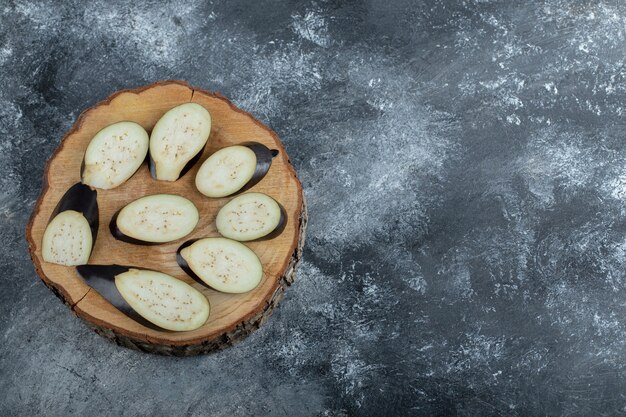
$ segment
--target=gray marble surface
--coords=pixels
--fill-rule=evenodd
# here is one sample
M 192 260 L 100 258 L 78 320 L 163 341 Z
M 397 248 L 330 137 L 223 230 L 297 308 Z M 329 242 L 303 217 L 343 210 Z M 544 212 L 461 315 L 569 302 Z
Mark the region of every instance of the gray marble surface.
M 0 309 L 0 415 L 303 416 L 613 416 L 626 414 L 626 102 L 626 4 L 622 1 L 352 1 L 348 2 L 144 1 L 44 2 L 0 1 Z M 89 331 L 37 278 L 28 256 L 23 230 L 40 189 L 44 163 L 82 110 L 116 90 L 173 78 L 222 93 L 275 129 L 283 140 L 304 185 L 310 213 L 308 240 L 298 279 L 269 323 L 238 346 L 212 355 L 190 358 L 159 357 L 120 348 Z

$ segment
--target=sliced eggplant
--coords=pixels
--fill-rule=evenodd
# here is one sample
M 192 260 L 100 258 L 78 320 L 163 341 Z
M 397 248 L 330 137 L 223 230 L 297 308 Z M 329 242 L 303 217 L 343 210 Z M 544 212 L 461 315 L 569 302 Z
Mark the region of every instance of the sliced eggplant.
M 66 192 L 53 211 L 43 236 L 42 243 L 42 256 L 44 261 L 61 265 L 72 266 L 87 263 L 96 240 L 99 222 L 99 217 L 96 191 L 81 183 L 77 183 Z
M 207 321 L 210 311 L 209 302 L 203 294 L 184 282 L 162 272 L 139 268 L 115 265 L 84 265 L 76 267 L 78 272 L 86 282 L 115 307 L 128 316 L 147 327 L 164 329 L 174 331 L 189 331 L 199 328 Z
M 197 281 L 218 291 L 226 293 L 245 293 L 257 287 L 263 276 L 263 271 L 261 262 L 255 253 L 242 243 L 226 238 L 206 238 L 185 242 L 177 252 L 177 260 L 182 269 Z
M 195 183 L 199 192 L 208 197 L 218 198 L 225 197 L 250 188 L 259 182 L 268 172 L 274 156 L 278 154 L 278 150 L 271 150 L 261 143 L 249 142 L 220 149 L 209 157 L 201 166 L 196 176 Z
M 191 233 L 197 225 L 199 218 L 198 210 L 192 202 L 180 196 L 167 194 L 156 194 L 137 199 L 124 207 L 113 216 L 109 226 L 111 232 L 116 239 L 130 243 L 147 245 L 164 243 L 179 239 Z
M 175 181 L 187 172 L 199 158 L 207 142 L 211 128 L 211 117 L 209 112 L 199 104 L 193 103 L 187 103 L 173 108 L 164 114 L 155 125 L 150 136 L 150 156 L 149 161 L 151 174 L 156 180 Z
M 84 184 L 103 189 L 109 189 L 117 187 L 129 179 L 138 169 L 146 158 L 149 146 L 149 136 L 143 127 L 136 123 L 127 121 L 116 123 L 108 126 L 99 131 L 93 138 L 86 149 L 81 170 L 81 179 Z
M 286 214 L 284 210 L 274 199 L 267 195 L 262 193 L 246 193 L 236 197 L 219 210 L 216 219 L 216 226 L 218 231 L 222 236 L 239 241 L 249 241 L 264 238 L 274 237 L 282 231 L 286 224 Z

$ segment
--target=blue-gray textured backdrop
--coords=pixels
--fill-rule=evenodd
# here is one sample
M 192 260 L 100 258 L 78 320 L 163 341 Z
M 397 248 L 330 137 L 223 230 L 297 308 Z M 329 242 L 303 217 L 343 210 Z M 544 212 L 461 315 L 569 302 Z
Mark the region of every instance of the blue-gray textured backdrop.
M 609 416 L 626 414 L 626 126 L 626 3 L 620 0 L 458 1 L 96 1 L 49 2 L 0 1 L 0 307 L 0 415 L 303 416 L 535 416 Z M 240 345 L 212 355 L 183 359 L 154 356 L 120 348 L 92 333 L 38 280 L 28 256 L 23 230 L 40 188 L 44 163 L 82 110 L 117 90 L 171 78 L 183 79 L 200 88 L 220 91 L 274 129 L 283 140 L 304 185 L 310 216 L 307 245 L 297 280 L 270 321 Z

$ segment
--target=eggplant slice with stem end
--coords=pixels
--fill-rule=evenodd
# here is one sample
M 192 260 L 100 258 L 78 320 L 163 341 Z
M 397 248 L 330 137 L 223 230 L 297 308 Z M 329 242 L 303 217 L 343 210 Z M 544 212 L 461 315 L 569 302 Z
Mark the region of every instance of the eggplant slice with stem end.
M 115 238 L 128 243 L 148 245 L 154 245 L 173 241 L 182 238 L 193 231 L 199 220 L 198 210 L 192 202 L 178 195 L 164 194 L 155 194 L 137 199 L 125 206 L 114 215 L 109 225 L 110 231 Z
M 227 238 L 239 241 L 250 241 L 264 238 L 266 239 L 274 237 L 281 233 L 286 224 L 286 213 L 282 206 L 275 201 L 272 197 L 262 193 L 251 193 L 253 192 L 240 195 L 236 197 L 219 210 L 216 219 L 216 226 L 219 233 L 223 236 Z
M 145 160 L 149 146 L 149 136 L 142 126 L 134 122 L 125 121 L 112 124 L 99 131 L 90 142 L 86 149 L 81 169 L 81 179 L 84 184 L 103 189 L 112 189 L 127 181 L 139 168 Z
M 42 239 L 42 256 L 44 261 L 67 266 L 73 266 L 87 263 L 96 240 L 99 223 L 99 214 L 97 200 L 97 192 L 86 185 L 77 182 L 62 197 L 52 213 Z
M 199 283 L 224 293 L 245 293 L 257 287 L 263 276 L 262 264 L 257 255 L 245 245 L 231 239 L 215 237 L 192 240 L 184 243 L 177 251 L 177 262 L 182 269 Z
M 189 331 L 199 328 L 207 321 L 210 311 L 210 305 L 205 296 L 197 290 L 184 282 L 164 273 L 152 270 L 134 267 L 115 265 L 84 265 L 76 267 L 78 272 L 88 285 L 95 289 L 98 293 L 120 311 L 144 326 L 155 329 L 163 329 L 173 331 Z
M 272 159 L 278 154 L 278 150 L 271 150 L 264 145 L 256 142 L 249 142 L 239 145 L 234 145 L 220 149 L 203 162 L 195 178 L 195 185 L 199 192 L 208 197 L 216 198 L 225 197 L 248 189 L 257 184 L 268 172 L 272 163 Z
M 183 175 L 198 161 L 210 135 L 211 127 L 211 114 L 202 106 L 195 103 L 186 103 L 173 108 L 164 114 L 157 122 L 150 135 L 149 156 L 150 174 L 157 180 L 175 181 Z

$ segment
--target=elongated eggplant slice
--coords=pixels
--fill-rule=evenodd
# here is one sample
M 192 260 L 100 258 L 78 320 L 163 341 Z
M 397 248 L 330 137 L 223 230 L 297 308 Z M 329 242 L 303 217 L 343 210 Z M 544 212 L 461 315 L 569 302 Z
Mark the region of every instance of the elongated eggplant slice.
M 211 117 L 208 111 L 200 105 L 195 103 L 187 103 L 173 108 L 164 114 L 155 125 L 150 137 L 150 170 L 153 177 L 158 180 L 175 181 L 189 170 L 198 159 L 207 142 L 211 128 Z
M 43 236 L 42 243 L 42 256 L 44 261 L 67 266 L 81 265 L 87 263 L 96 240 L 99 222 L 99 217 L 96 191 L 81 183 L 77 183 L 66 192 L 53 211 Z
M 255 288 L 260 282 L 263 276 L 262 264 L 256 254 L 243 244 L 233 240 L 224 238 L 205 238 L 186 242 L 177 250 L 177 260 L 182 269 L 199 282 L 221 292 L 230 293 L 245 293 Z
M 239 241 L 249 241 L 264 238 L 274 237 L 283 230 L 286 223 L 286 214 L 283 208 L 271 197 L 262 193 L 245 193 L 235 198 L 221 208 L 216 217 L 216 226 L 218 231 L 222 236 Z
M 93 137 L 86 150 L 81 169 L 81 179 L 84 184 L 103 189 L 109 189 L 117 187 L 129 179 L 145 161 L 149 146 L 149 136 L 142 126 L 136 123 L 127 121 L 113 124 L 102 129 Z
M 259 182 L 268 172 L 274 156 L 279 153 L 275 150 L 271 150 L 264 145 L 254 142 L 250 142 L 239 145 L 230 146 L 219 150 L 210 156 L 201 166 L 196 176 L 195 183 L 197 188 L 203 195 L 214 198 L 225 197 L 250 188 Z
M 115 276 L 128 271 L 131 267 L 116 265 L 81 265 L 76 267 L 77 271 L 87 284 L 98 292 L 104 298 L 120 311 L 141 324 L 151 328 L 157 328 L 135 312 L 132 308 L 124 299 L 119 292 L 114 284 L 114 280 Z
M 173 331 L 187 331 L 196 329 L 202 326 L 208 318 L 210 311 L 209 303 L 205 296 L 189 285 L 169 275 L 156 271 L 139 268 L 115 265 L 83 265 L 76 268 L 78 272 L 88 284 L 97 291 L 115 307 L 139 323 L 152 328 L 156 327 Z
M 116 239 L 131 243 L 148 245 L 169 242 L 179 239 L 191 233 L 198 223 L 199 217 L 198 210 L 192 202 L 180 196 L 165 194 L 156 194 L 137 199 L 124 207 L 113 216 L 109 226 L 111 232 Z

